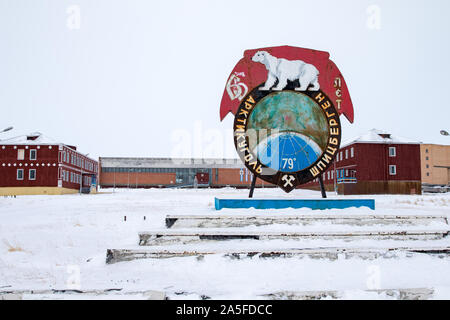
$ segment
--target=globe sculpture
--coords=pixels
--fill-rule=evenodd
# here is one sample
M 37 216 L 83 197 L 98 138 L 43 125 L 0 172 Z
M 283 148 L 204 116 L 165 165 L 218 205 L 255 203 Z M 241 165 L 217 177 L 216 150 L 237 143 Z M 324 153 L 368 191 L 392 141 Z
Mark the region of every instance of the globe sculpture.
M 319 106 L 309 97 L 299 92 L 291 91 L 284 91 L 274 93 L 262 99 L 255 108 L 249 118 L 248 130 L 254 130 L 257 137 L 261 140 L 252 150 L 263 164 L 275 170 L 285 172 L 296 172 L 304 169 L 315 163 L 325 148 L 328 126 L 325 118 Z M 266 132 L 268 137 L 263 137 Z

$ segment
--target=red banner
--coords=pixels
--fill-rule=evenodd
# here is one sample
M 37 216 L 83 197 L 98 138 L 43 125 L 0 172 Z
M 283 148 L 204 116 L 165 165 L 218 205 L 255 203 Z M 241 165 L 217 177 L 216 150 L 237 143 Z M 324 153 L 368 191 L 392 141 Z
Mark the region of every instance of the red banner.
M 242 100 L 255 87 L 264 84 L 263 90 L 283 90 L 289 80 L 298 84 L 295 90 L 302 91 L 308 90 L 313 91 L 322 90 L 334 104 L 339 115 L 344 114 L 348 121 L 353 123 L 354 115 L 352 102 L 344 78 L 334 62 L 329 59 L 330 54 L 327 52 L 288 46 L 280 46 L 248 50 L 244 51 L 244 56 L 236 65 L 228 78 L 220 106 L 220 117 L 222 121 L 229 112 L 235 114 Z

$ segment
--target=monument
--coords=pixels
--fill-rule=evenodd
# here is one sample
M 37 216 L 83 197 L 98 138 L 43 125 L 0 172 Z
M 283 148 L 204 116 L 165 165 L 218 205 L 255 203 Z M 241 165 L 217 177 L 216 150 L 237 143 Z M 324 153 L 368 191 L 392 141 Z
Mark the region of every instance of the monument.
M 301 184 L 318 179 L 322 192 L 322 197 L 326 198 L 322 179 L 322 175 L 332 164 L 338 152 L 341 140 L 341 129 L 340 116 L 343 115 L 353 124 L 353 107 L 346 83 L 339 69 L 329 58 L 330 53 L 316 50 L 287 46 L 281 46 L 248 50 L 244 51 L 244 56 L 233 69 L 226 83 L 220 107 L 220 117 L 222 121 L 229 112 L 235 115 L 234 126 L 234 143 L 238 154 L 245 166 L 254 174 L 249 196 L 252 199 L 257 177 L 278 186 L 286 192 L 290 192 Z

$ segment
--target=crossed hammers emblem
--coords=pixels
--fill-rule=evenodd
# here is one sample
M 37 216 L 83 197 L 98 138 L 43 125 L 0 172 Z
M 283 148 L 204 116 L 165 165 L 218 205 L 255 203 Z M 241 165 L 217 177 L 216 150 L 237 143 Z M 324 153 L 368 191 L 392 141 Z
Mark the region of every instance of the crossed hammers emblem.
M 285 187 L 289 186 L 293 187 L 292 181 L 296 180 L 295 179 L 295 177 L 291 175 L 284 175 L 282 178 L 283 181 L 285 181 L 284 186 Z

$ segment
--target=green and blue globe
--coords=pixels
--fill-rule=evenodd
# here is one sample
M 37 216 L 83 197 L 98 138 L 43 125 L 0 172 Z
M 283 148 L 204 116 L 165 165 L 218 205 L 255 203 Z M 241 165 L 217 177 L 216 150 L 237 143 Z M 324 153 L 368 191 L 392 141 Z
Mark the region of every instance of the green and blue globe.
M 328 125 L 323 112 L 318 104 L 311 98 L 301 92 L 291 91 L 281 91 L 272 93 L 258 102 L 249 118 L 247 130 L 255 130 L 257 139 L 256 145 L 251 147 L 253 152 L 263 164 L 275 170 L 285 172 L 297 172 L 310 166 L 320 157 L 326 147 L 328 138 Z

